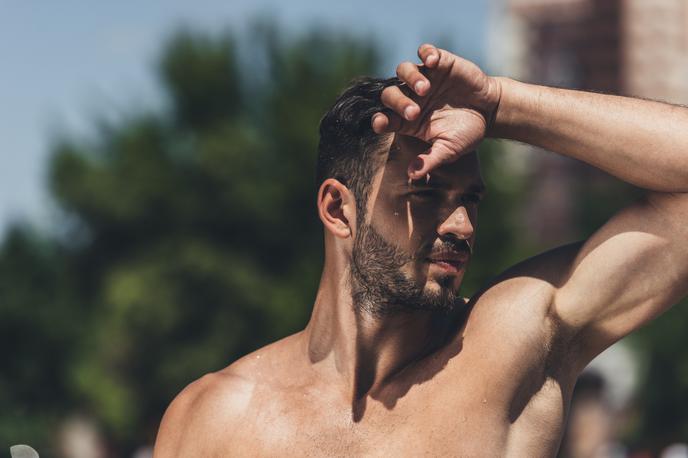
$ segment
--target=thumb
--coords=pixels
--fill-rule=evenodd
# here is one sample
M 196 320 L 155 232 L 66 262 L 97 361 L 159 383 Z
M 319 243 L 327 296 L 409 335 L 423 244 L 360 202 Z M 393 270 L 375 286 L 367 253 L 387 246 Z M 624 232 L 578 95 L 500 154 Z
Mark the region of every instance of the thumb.
M 432 146 L 428 153 L 419 154 L 411 163 L 408 168 L 408 174 L 410 178 L 416 180 L 425 176 L 433 170 L 443 164 L 451 162 L 457 159 L 457 154 L 450 147 L 440 140 L 432 144 Z

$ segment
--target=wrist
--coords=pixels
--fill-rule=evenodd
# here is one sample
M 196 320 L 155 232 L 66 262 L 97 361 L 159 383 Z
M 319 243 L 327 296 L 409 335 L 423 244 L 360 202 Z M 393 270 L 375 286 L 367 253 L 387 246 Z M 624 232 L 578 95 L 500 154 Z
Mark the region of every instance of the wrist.
M 533 94 L 526 94 L 530 86 L 512 79 L 503 77 L 494 77 L 495 83 L 499 85 L 499 98 L 486 134 L 487 137 L 495 138 L 516 139 L 515 136 L 521 128 L 525 127 L 523 124 L 529 108 L 526 105 L 533 102 Z
M 487 108 L 485 115 L 487 123 L 485 137 L 493 137 L 492 131 L 493 132 L 496 124 L 501 102 L 503 92 L 502 83 L 503 78 L 497 77 L 488 77 L 487 104 Z

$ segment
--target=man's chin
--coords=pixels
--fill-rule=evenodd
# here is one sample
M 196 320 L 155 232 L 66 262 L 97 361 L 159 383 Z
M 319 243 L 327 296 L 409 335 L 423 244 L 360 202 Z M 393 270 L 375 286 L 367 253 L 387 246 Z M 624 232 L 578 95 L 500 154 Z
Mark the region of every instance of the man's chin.
M 438 273 L 433 275 L 429 275 L 427 281 L 425 288 L 425 292 L 430 295 L 439 296 L 458 295 L 464 273 L 462 271 L 457 273 Z

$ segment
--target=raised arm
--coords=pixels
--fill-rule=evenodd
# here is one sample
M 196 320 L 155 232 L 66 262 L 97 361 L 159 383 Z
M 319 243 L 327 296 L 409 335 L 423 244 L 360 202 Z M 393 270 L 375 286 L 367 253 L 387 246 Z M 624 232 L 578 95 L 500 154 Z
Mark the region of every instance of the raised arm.
M 575 337 L 579 363 L 584 364 L 607 346 L 659 314 L 688 293 L 688 130 L 688 109 L 657 102 L 523 84 L 509 79 L 486 77 L 475 65 L 445 51 L 424 44 L 419 51 L 423 66 L 401 64 L 397 75 L 414 91 L 390 88 L 383 95 L 383 102 L 394 112 L 389 115 L 376 115 L 372 123 L 376 131 L 395 131 L 416 136 L 433 144 L 432 150 L 409 168 L 410 175 L 416 178 L 472 149 L 486 135 L 524 142 L 584 161 L 649 191 L 646 197 L 615 215 L 587 241 L 540 256 L 531 264 L 536 270 L 542 262 L 554 269 L 550 314 Z
M 688 166 L 688 109 L 667 104 L 630 98 L 529 85 L 501 78 L 502 95 L 491 135 L 529 143 L 584 161 L 624 180 L 649 190 L 645 198 L 620 211 L 586 241 L 569 251 L 570 258 L 564 256 L 560 265 L 562 278 L 554 294 L 552 312 L 577 334 L 583 364 L 612 343 L 631 332 L 675 303 L 688 293 Z

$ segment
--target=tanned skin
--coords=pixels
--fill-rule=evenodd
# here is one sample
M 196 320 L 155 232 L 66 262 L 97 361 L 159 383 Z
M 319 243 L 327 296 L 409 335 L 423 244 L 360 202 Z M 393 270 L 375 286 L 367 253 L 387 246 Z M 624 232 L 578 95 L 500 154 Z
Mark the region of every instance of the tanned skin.
M 317 203 L 325 234 L 325 263 L 311 319 L 304 331 L 291 335 L 189 385 L 173 402 L 163 417 L 154 457 L 271 456 L 432 456 L 547 457 L 557 454 L 573 386 L 581 370 L 601 351 L 669 308 L 688 292 L 688 109 L 652 101 L 550 88 L 486 76 L 475 64 L 428 44 L 418 48 L 422 64 L 401 63 L 396 72 L 407 87 L 388 87 L 381 96 L 390 113 L 373 116 L 373 130 L 389 139 L 386 157 L 372 184 L 365 220 L 388 241 L 411 253 L 422 244 L 440 237 L 453 237 L 473 244 L 482 184 L 474 149 L 485 136 L 517 140 L 581 160 L 648 191 L 646 197 L 619 212 L 587 240 L 541 254 L 509 269 L 451 314 L 423 311 L 374 316 L 355 309 L 348 279 L 357 219 L 355 198 L 349 189 L 333 178 L 321 185 Z M 431 292 L 448 286 L 459 289 L 466 262 L 419 259 L 406 272 Z

